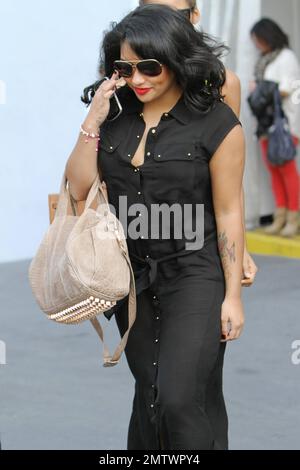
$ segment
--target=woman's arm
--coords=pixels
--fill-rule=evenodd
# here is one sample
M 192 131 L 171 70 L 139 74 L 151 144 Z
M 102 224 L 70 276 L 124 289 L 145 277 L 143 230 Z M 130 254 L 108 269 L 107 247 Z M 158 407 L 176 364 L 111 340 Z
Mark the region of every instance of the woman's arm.
M 218 235 L 219 251 L 222 262 L 226 285 L 226 293 L 224 302 L 222 308 L 222 331 L 225 340 L 230 340 L 238 338 L 241 332 L 244 321 L 244 317 L 241 296 L 241 281 L 243 274 L 244 237 L 243 216 L 240 196 L 241 192 L 245 162 L 245 142 L 243 132 L 241 126 L 236 126 L 229 133 L 218 148 L 210 162 L 210 169 L 212 185 L 213 199 Z
M 70 190 L 71 194 L 75 200 L 80 201 L 85 200 L 92 185 L 98 173 L 97 162 L 97 139 L 89 139 L 86 144 L 86 137 L 80 134 L 76 144 L 66 164 L 66 173 L 70 186 Z M 103 82 L 96 92 L 90 107 L 89 112 L 82 126 L 85 131 L 94 134 L 98 134 L 100 127 L 107 117 L 110 107 L 109 101 L 115 89 L 118 75 L 114 74 L 112 78 L 108 81 Z M 100 178 L 103 176 L 100 173 Z
M 226 69 L 226 81 L 224 85 L 222 90 L 222 94 L 225 95 L 224 101 L 235 113 L 238 118 L 240 117 L 241 101 L 241 86 L 240 81 L 238 77 L 235 73 L 228 69 Z M 247 248 L 246 230 L 245 223 L 245 203 L 244 190 L 242 185 L 240 197 L 243 216 L 242 223 L 243 223 L 244 239 L 244 244 L 243 267 L 243 278 L 241 282 L 243 286 L 248 287 L 252 285 L 255 279 L 256 274 L 258 270 L 256 265 L 254 261 L 250 255 Z

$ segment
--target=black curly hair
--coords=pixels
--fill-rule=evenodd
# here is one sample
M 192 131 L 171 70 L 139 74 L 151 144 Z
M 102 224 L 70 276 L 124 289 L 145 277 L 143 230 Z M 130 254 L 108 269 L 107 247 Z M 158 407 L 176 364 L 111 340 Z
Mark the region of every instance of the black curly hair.
M 118 24 L 114 23 L 110 31 L 105 33 L 101 50 L 99 66 L 102 66 L 104 75 L 111 76 L 114 71 L 113 65 L 114 61 L 120 59 L 120 47 L 125 40 L 141 59 L 155 58 L 170 69 L 174 74 L 179 85 L 182 89 L 186 106 L 192 111 L 201 113 L 209 111 L 215 102 L 224 98 L 221 94 L 221 90 L 225 82 L 226 74 L 225 68 L 220 58 L 228 49 L 224 44 L 218 43 L 211 37 L 204 33 L 196 30 L 189 20 L 177 11 L 167 6 L 158 4 L 151 4 L 139 7 L 129 14 Z M 81 100 L 88 105 L 101 81 L 98 81 L 85 89 Z

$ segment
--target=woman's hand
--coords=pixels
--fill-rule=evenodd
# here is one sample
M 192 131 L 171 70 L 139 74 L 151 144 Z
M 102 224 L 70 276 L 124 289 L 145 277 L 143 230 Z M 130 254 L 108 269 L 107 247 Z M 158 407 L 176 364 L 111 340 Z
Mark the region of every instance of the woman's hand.
M 116 90 L 119 77 L 116 71 L 112 76 L 110 80 L 106 80 L 100 85 L 95 94 L 91 103 L 89 111 L 87 116 L 83 124 L 83 128 L 89 131 L 93 130 L 97 133 L 100 127 L 107 117 L 109 113 L 110 107 L 110 99 L 115 91 Z
M 251 287 L 254 282 L 256 275 L 258 271 L 258 268 L 255 263 L 253 259 L 246 249 L 244 252 L 243 259 L 243 271 L 244 277 L 241 282 L 243 287 Z
M 244 315 L 243 306 L 241 298 L 226 298 L 226 296 L 222 306 L 221 314 L 222 332 L 222 337 L 221 342 L 225 342 L 234 340 L 239 338 L 241 334 L 244 324 Z

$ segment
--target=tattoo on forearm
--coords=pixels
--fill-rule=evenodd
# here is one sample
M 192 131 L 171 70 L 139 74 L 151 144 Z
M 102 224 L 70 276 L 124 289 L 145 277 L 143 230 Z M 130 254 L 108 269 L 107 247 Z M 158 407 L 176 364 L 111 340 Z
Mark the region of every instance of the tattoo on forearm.
M 230 248 L 228 238 L 225 232 L 223 232 L 219 234 L 218 239 L 219 252 L 221 257 L 222 262 L 225 276 L 228 278 L 230 278 L 232 274 L 230 268 L 231 264 L 236 262 L 236 246 L 234 241 L 232 245 Z

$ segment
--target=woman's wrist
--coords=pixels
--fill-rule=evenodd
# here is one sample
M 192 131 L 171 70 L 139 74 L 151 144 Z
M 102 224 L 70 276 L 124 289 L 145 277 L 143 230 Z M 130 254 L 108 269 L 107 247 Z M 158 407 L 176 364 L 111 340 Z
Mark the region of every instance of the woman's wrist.
M 87 117 L 84 122 L 83 121 L 82 127 L 85 131 L 91 134 L 99 134 L 99 129 L 101 125 L 101 123 L 96 123 L 98 122 L 94 119 L 89 118 Z
M 237 301 L 241 301 L 242 299 L 241 292 L 240 294 L 238 293 L 227 293 L 225 294 L 225 298 L 226 300 Z
M 235 278 L 237 279 L 230 279 L 229 282 L 227 281 L 225 289 L 225 296 L 227 299 L 236 300 L 240 300 L 242 295 L 242 290 L 241 281 L 239 280 L 239 276 Z
M 96 147 L 96 153 L 98 153 L 99 148 L 100 136 L 99 128 L 96 132 L 94 129 L 94 125 L 92 128 L 88 127 L 85 123 L 80 126 L 80 135 L 83 136 L 85 143 L 88 144 L 92 140 L 97 142 Z
M 80 132 L 83 136 L 87 138 L 91 138 L 93 139 L 98 138 L 100 137 L 100 133 L 96 132 L 92 132 L 88 131 L 82 126 L 80 126 Z

